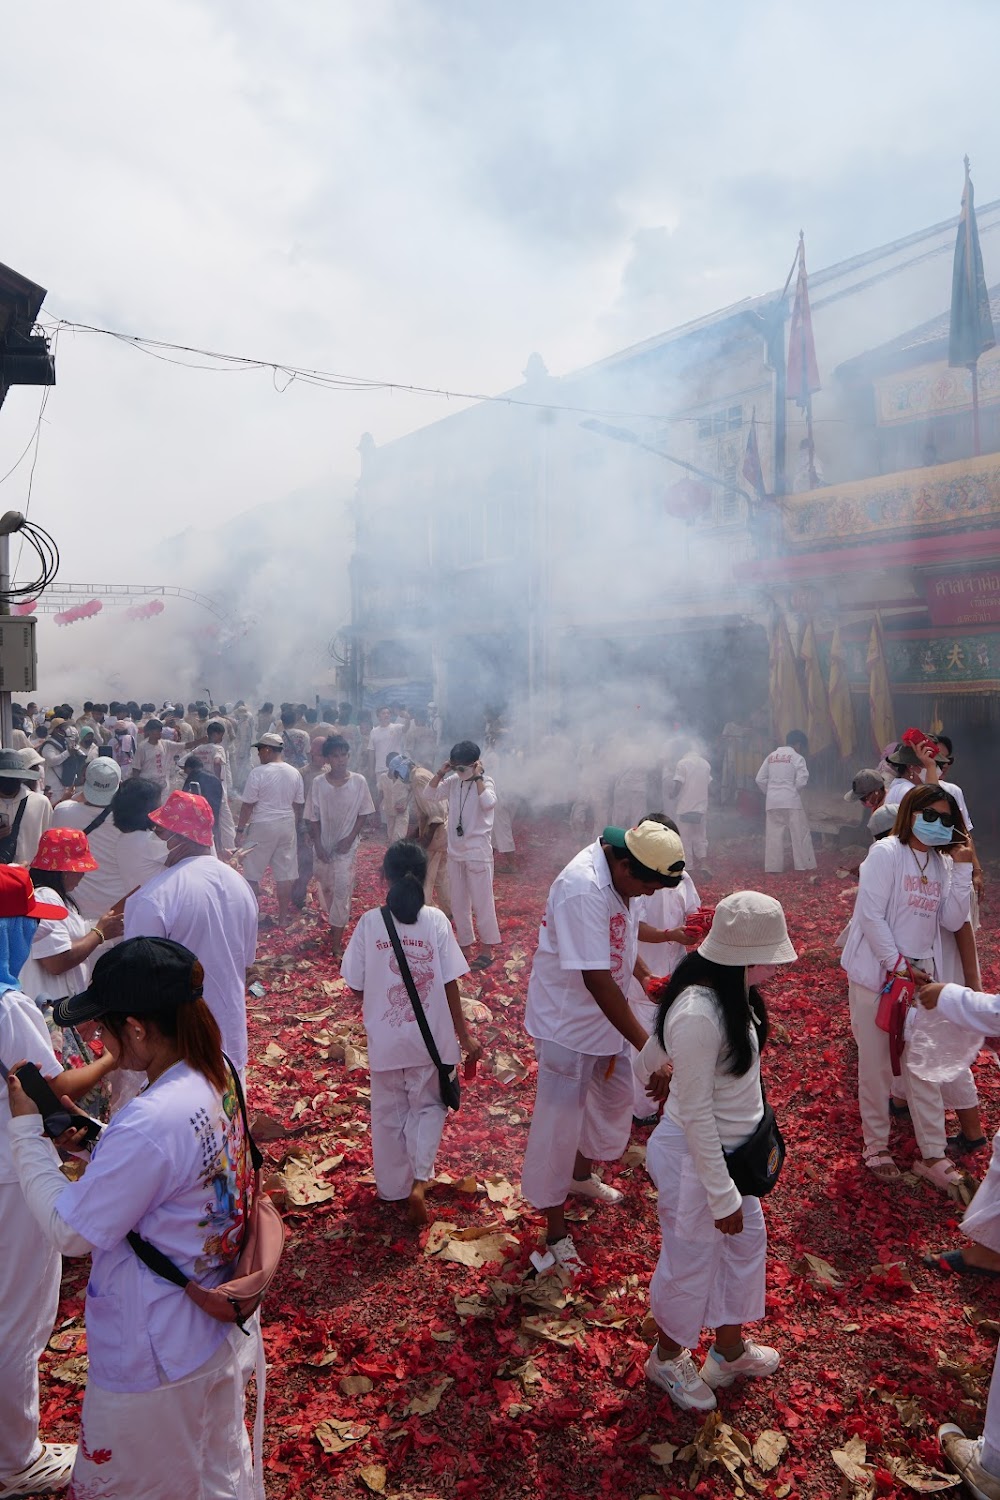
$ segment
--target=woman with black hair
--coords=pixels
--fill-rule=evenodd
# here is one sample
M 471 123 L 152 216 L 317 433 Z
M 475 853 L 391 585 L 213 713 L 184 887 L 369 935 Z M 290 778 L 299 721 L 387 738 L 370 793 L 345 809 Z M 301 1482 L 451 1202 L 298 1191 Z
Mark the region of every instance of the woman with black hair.
M 66 998 L 87 989 L 92 965 L 102 945 L 120 937 L 123 931 L 123 912 L 110 909 L 94 924 L 80 914 L 73 893 L 86 874 L 99 868 L 89 848 L 87 836 L 82 830 L 61 827 L 45 830 L 29 872 L 39 901 L 67 908 L 66 918 L 41 920 L 32 943 L 30 956 L 21 973 L 21 990 L 36 1000 L 43 996 L 51 1000 Z
M 744 1337 L 743 1325 L 764 1317 L 767 1235 L 759 1198 L 742 1195 L 729 1173 L 724 1153 L 746 1143 L 765 1115 L 758 1056 L 769 1034 L 767 1012 L 757 986 L 795 957 L 779 902 L 758 892 L 736 892 L 719 903 L 707 939 L 680 963 L 662 993 L 655 1030 L 633 1065 L 644 1082 L 667 1063 L 673 1064 L 672 1083 L 661 1120 L 647 1144 L 647 1168 L 657 1188 L 662 1247 L 650 1288 L 650 1304 L 659 1335 L 645 1365 L 646 1376 L 683 1409 L 710 1410 L 716 1406 L 715 1389 L 730 1386 L 736 1378 L 771 1375 L 781 1361 L 778 1352 Z M 699 1371 L 691 1355 L 707 1325 L 715 1329 L 715 1339 Z
M 479 1060 L 483 1049 L 464 1022 L 457 980 L 469 969 L 446 915 L 425 903 L 426 854 L 418 844 L 398 840 L 387 849 L 382 868 L 387 887 L 386 908 L 373 908 L 362 915 L 344 953 L 340 974 L 362 1002 L 371 1073 L 371 1133 L 376 1190 L 381 1199 L 407 1202 L 411 1222 L 426 1223 L 425 1186 L 434 1173 L 434 1163 L 446 1115 L 437 1067 L 430 1059 L 390 936 L 389 922 L 397 923 L 400 942 L 442 1064 L 457 1065 L 461 1047 L 468 1068 Z
M 936 978 L 935 949 L 940 953 L 941 928 L 956 933 L 969 920 L 973 857 L 963 817 L 955 798 L 936 784 L 911 787 L 900 804 L 892 834 L 873 845 L 861 866 L 856 901 L 840 964 L 848 976 L 851 1027 L 858 1047 L 858 1094 L 864 1144 L 863 1161 L 867 1169 L 884 1182 L 899 1181 L 901 1174 L 889 1150 L 889 1099 L 893 1076 L 888 1033 L 877 1026 L 878 998 L 888 977 L 909 972 L 919 984 L 927 984 Z M 964 1183 L 960 1172 L 946 1157 L 945 1113 L 940 1086 L 910 1073 L 904 1046 L 900 1067 L 920 1156 L 912 1165 L 913 1172 L 944 1192 L 956 1196 Z

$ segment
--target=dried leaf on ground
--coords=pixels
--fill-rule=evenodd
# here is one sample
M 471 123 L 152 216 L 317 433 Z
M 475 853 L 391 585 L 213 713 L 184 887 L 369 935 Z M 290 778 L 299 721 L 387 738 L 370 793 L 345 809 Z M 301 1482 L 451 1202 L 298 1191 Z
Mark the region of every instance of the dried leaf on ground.
M 427 1415 L 433 1413 L 437 1408 L 444 1394 L 454 1383 L 453 1377 L 444 1377 L 427 1391 L 411 1399 L 406 1408 L 407 1414 L 420 1415 Z
M 948 1474 L 929 1467 L 910 1456 L 888 1458 L 885 1466 L 901 1484 L 918 1493 L 925 1494 L 938 1493 L 956 1489 L 963 1483 L 958 1475 Z
M 322 1180 L 320 1169 L 305 1152 L 296 1150 L 288 1153 L 282 1161 L 277 1172 L 269 1177 L 264 1184 L 265 1191 L 279 1202 L 283 1199 L 286 1206 L 308 1206 L 326 1202 L 336 1196 L 336 1186 Z
M 669 1466 L 678 1450 L 678 1446 L 665 1441 L 650 1445 L 649 1456 L 654 1463 L 663 1467 Z
M 523 1319 L 521 1326 L 523 1330 L 539 1338 L 559 1345 L 566 1348 L 582 1346 L 587 1340 L 583 1322 L 577 1318 L 564 1319 L 534 1315 Z
M 331 1418 L 319 1423 L 314 1430 L 314 1434 L 324 1451 L 331 1454 L 339 1454 L 365 1437 L 370 1430 L 370 1424 L 362 1424 Z
M 811 1274 L 822 1284 L 835 1289 L 842 1287 L 842 1279 L 835 1267 L 821 1257 L 806 1252 L 802 1261 L 796 1265 L 795 1269 L 800 1270 L 805 1274 Z
M 764 1472 L 770 1472 L 778 1465 L 788 1449 L 788 1441 L 784 1434 L 774 1429 L 764 1429 L 752 1445 L 753 1462 Z
M 373 1388 L 373 1381 L 366 1376 L 354 1375 L 342 1376 L 338 1382 L 339 1388 L 344 1395 L 352 1397 L 369 1393 Z
M 855 1488 L 855 1493 L 866 1494 L 874 1489 L 874 1479 L 871 1466 L 866 1463 L 867 1447 L 865 1442 L 859 1435 L 852 1435 L 841 1449 L 831 1449 L 831 1456 L 835 1465 Z
M 358 1476 L 362 1482 L 371 1493 L 384 1494 L 387 1481 L 387 1472 L 385 1466 L 377 1463 L 365 1466 L 358 1470 Z
M 499 1050 L 493 1054 L 493 1071 L 498 1080 L 503 1084 L 507 1085 L 521 1081 L 527 1076 L 528 1068 L 521 1058 L 512 1052 Z

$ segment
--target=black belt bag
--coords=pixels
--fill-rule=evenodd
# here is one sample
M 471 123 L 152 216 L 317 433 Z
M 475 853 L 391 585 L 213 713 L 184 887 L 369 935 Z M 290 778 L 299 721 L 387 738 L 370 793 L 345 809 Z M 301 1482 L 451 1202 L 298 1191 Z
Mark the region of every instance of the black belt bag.
M 776 1184 L 785 1160 L 786 1148 L 774 1111 L 767 1101 L 762 1084 L 764 1112 L 761 1120 L 750 1137 L 739 1146 L 730 1151 L 723 1152 L 729 1175 L 742 1195 L 761 1198 L 768 1195 Z

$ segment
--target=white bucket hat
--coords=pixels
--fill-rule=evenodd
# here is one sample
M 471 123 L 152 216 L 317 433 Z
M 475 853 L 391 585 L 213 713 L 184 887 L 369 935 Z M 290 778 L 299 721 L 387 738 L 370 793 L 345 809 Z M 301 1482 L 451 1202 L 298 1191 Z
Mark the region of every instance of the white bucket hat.
M 704 959 L 726 966 L 776 965 L 794 962 L 798 956 L 788 937 L 783 909 L 776 899 L 756 891 L 739 891 L 728 896 L 718 903 L 709 933 L 697 951 Z

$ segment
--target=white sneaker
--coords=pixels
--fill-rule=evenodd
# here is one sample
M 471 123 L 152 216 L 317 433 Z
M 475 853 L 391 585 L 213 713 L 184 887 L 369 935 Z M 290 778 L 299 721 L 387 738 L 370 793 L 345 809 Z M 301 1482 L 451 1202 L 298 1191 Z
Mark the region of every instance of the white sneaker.
M 645 1365 L 646 1378 L 665 1391 L 679 1408 L 686 1410 L 709 1411 L 715 1409 L 717 1404 L 713 1391 L 699 1375 L 690 1351 L 684 1348 L 675 1359 L 661 1359 L 658 1354 L 658 1346 L 654 1343 Z
M 997 1500 L 1000 1495 L 1000 1477 L 991 1474 L 983 1468 L 980 1460 L 982 1440 L 968 1439 L 955 1423 L 946 1423 L 938 1428 L 938 1439 L 943 1452 L 975 1500 Z
M 712 1345 L 700 1371 L 702 1380 L 714 1390 L 731 1386 L 737 1377 L 760 1378 L 773 1374 L 780 1364 L 780 1353 L 769 1346 L 758 1345 L 749 1338 L 744 1338 L 744 1353 L 737 1360 L 729 1361 L 718 1357 Z
M 624 1195 L 593 1175 L 581 1180 L 573 1179 L 570 1189 L 570 1195 L 588 1198 L 610 1205 L 621 1203 Z
M 547 1248 L 557 1265 L 574 1275 L 586 1270 L 585 1265 L 579 1256 L 572 1237 L 568 1234 Z

